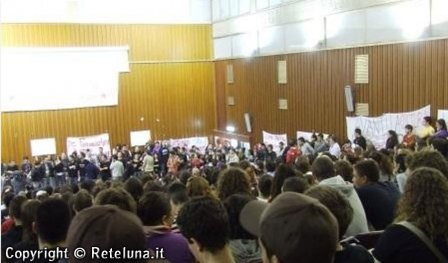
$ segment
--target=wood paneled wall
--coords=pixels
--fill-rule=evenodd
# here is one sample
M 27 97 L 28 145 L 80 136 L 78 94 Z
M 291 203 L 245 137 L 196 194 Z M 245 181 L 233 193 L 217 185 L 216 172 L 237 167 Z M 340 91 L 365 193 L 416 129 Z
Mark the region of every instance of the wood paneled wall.
M 344 86 L 354 84 L 354 66 L 355 54 L 369 54 L 369 84 L 361 85 L 354 85 L 356 102 L 369 103 L 370 116 L 377 116 L 387 112 L 400 112 L 414 110 L 431 103 L 433 116 L 437 115 L 437 109 L 448 108 L 448 39 L 429 41 L 334 50 L 233 60 L 215 62 L 215 83 L 217 103 L 218 129 L 224 130 L 227 124 L 235 124 L 238 133 L 245 133 L 244 119 L 243 114 L 247 112 L 252 115 L 252 142 L 261 142 L 263 130 L 273 133 L 287 133 L 289 138 L 295 138 L 297 130 L 308 131 L 312 130 L 336 134 L 342 141 L 346 136 L 346 124 L 345 119 L 347 115 L 345 101 Z M 287 60 L 288 84 L 277 84 L 277 60 Z M 234 64 L 234 84 L 226 84 L 226 64 Z M 288 100 L 288 110 L 278 110 L 278 101 L 281 97 Z M 226 96 L 234 96 L 235 106 L 227 106 Z
M 213 86 L 213 69 L 210 25 L 74 25 L 58 24 L 32 25 L 11 24 L 1 26 L 1 46 L 41 46 L 108 46 L 129 45 L 129 62 L 143 62 L 131 64 L 130 73 L 120 74 L 119 106 L 50 111 L 1 113 L 2 134 L 2 161 L 19 160 L 25 155 L 31 155 L 29 140 L 35 138 L 56 137 L 58 153 L 66 150 L 66 136 L 85 136 L 109 132 L 112 144 L 130 143 L 129 132 L 133 130 L 151 129 L 153 139 L 164 139 L 212 134 L 216 125 L 215 106 L 215 96 Z

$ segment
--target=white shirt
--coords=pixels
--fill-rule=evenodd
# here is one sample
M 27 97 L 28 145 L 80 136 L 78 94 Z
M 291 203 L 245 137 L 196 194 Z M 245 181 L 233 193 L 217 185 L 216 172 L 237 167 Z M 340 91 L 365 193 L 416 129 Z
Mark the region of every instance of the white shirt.
M 113 161 L 110 166 L 110 168 L 113 180 L 114 179 L 118 179 L 122 177 L 123 177 L 124 173 L 125 172 L 123 163 L 120 161 Z
M 153 172 L 154 170 L 154 157 L 148 154 L 148 155 L 145 156 L 143 160 L 143 168 L 144 172 Z
M 339 158 L 341 154 L 341 149 L 338 143 L 334 143 L 334 144 L 330 146 L 329 150 L 330 154 L 336 157 L 337 158 Z

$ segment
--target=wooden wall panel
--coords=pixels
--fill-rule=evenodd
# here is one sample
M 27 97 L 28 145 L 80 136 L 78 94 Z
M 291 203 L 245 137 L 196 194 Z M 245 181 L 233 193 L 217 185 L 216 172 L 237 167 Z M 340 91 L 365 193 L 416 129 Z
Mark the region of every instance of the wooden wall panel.
M 153 139 L 163 139 L 194 136 L 207 136 L 211 134 L 216 125 L 215 106 L 215 95 L 213 87 L 213 62 L 211 62 L 211 30 L 210 25 L 60 25 L 29 25 L 3 25 L 1 32 L 2 46 L 107 46 L 130 45 L 130 62 L 144 62 L 131 64 L 129 73 L 120 74 L 119 106 L 49 111 L 6 113 L 1 113 L 2 135 L 2 161 L 20 160 L 22 156 L 31 154 L 29 139 L 56 136 L 58 153 L 66 150 L 66 136 L 85 136 L 109 132 L 112 144 L 129 143 L 129 132 L 133 130 L 151 129 Z M 139 120 L 144 116 L 144 121 Z
M 218 129 L 224 130 L 227 124 L 235 124 L 238 133 L 245 133 L 243 114 L 248 111 L 253 117 L 253 127 L 252 142 L 262 141 L 262 129 L 274 133 L 287 133 L 289 138 L 294 138 L 297 130 L 311 131 L 313 130 L 336 134 L 342 141 L 346 136 L 346 126 L 345 119 L 347 115 L 345 103 L 344 89 L 345 85 L 354 85 L 354 60 L 357 54 L 369 54 L 370 82 L 365 85 L 355 85 L 355 102 L 369 103 L 370 116 L 377 116 L 387 112 L 400 112 L 414 110 L 428 104 L 432 105 L 432 115 L 436 117 L 437 109 L 448 108 L 448 40 L 440 40 L 334 50 L 244 59 L 219 61 L 215 63 L 216 90 L 235 97 L 236 106 L 228 106 L 222 101 L 222 96 L 217 98 L 217 108 L 221 107 L 224 114 L 218 115 Z M 277 84 L 277 60 L 286 60 L 288 68 L 288 84 Z M 235 84 L 225 84 L 225 70 L 228 63 L 234 64 Z M 288 99 L 288 110 L 278 110 L 278 98 Z

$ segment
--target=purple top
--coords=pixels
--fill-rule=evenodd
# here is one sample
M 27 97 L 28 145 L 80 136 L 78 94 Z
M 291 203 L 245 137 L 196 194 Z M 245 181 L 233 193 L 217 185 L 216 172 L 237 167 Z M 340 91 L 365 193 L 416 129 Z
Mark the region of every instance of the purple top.
M 194 263 L 195 261 L 194 257 L 190 251 L 187 240 L 179 233 L 174 233 L 169 230 L 163 233 L 157 234 L 153 234 L 147 237 L 147 247 L 155 252 L 158 250 L 159 251 L 163 248 L 164 252 L 163 254 L 167 260 L 171 263 Z
M 441 130 L 437 131 L 434 135 L 434 137 L 440 138 L 444 138 L 444 139 L 448 138 L 448 131 L 446 130 Z

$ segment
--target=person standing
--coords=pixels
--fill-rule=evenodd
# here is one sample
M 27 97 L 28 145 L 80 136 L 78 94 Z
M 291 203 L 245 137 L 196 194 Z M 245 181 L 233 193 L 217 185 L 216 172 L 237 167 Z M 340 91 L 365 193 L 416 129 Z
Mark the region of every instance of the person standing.
M 124 166 L 122 162 L 117 159 L 119 158 L 115 155 L 113 155 L 112 158 L 112 162 L 110 166 L 110 168 L 112 176 L 112 180 L 116 181 L 120 181 L 124 178 L 123 177 L 125 171 Z

